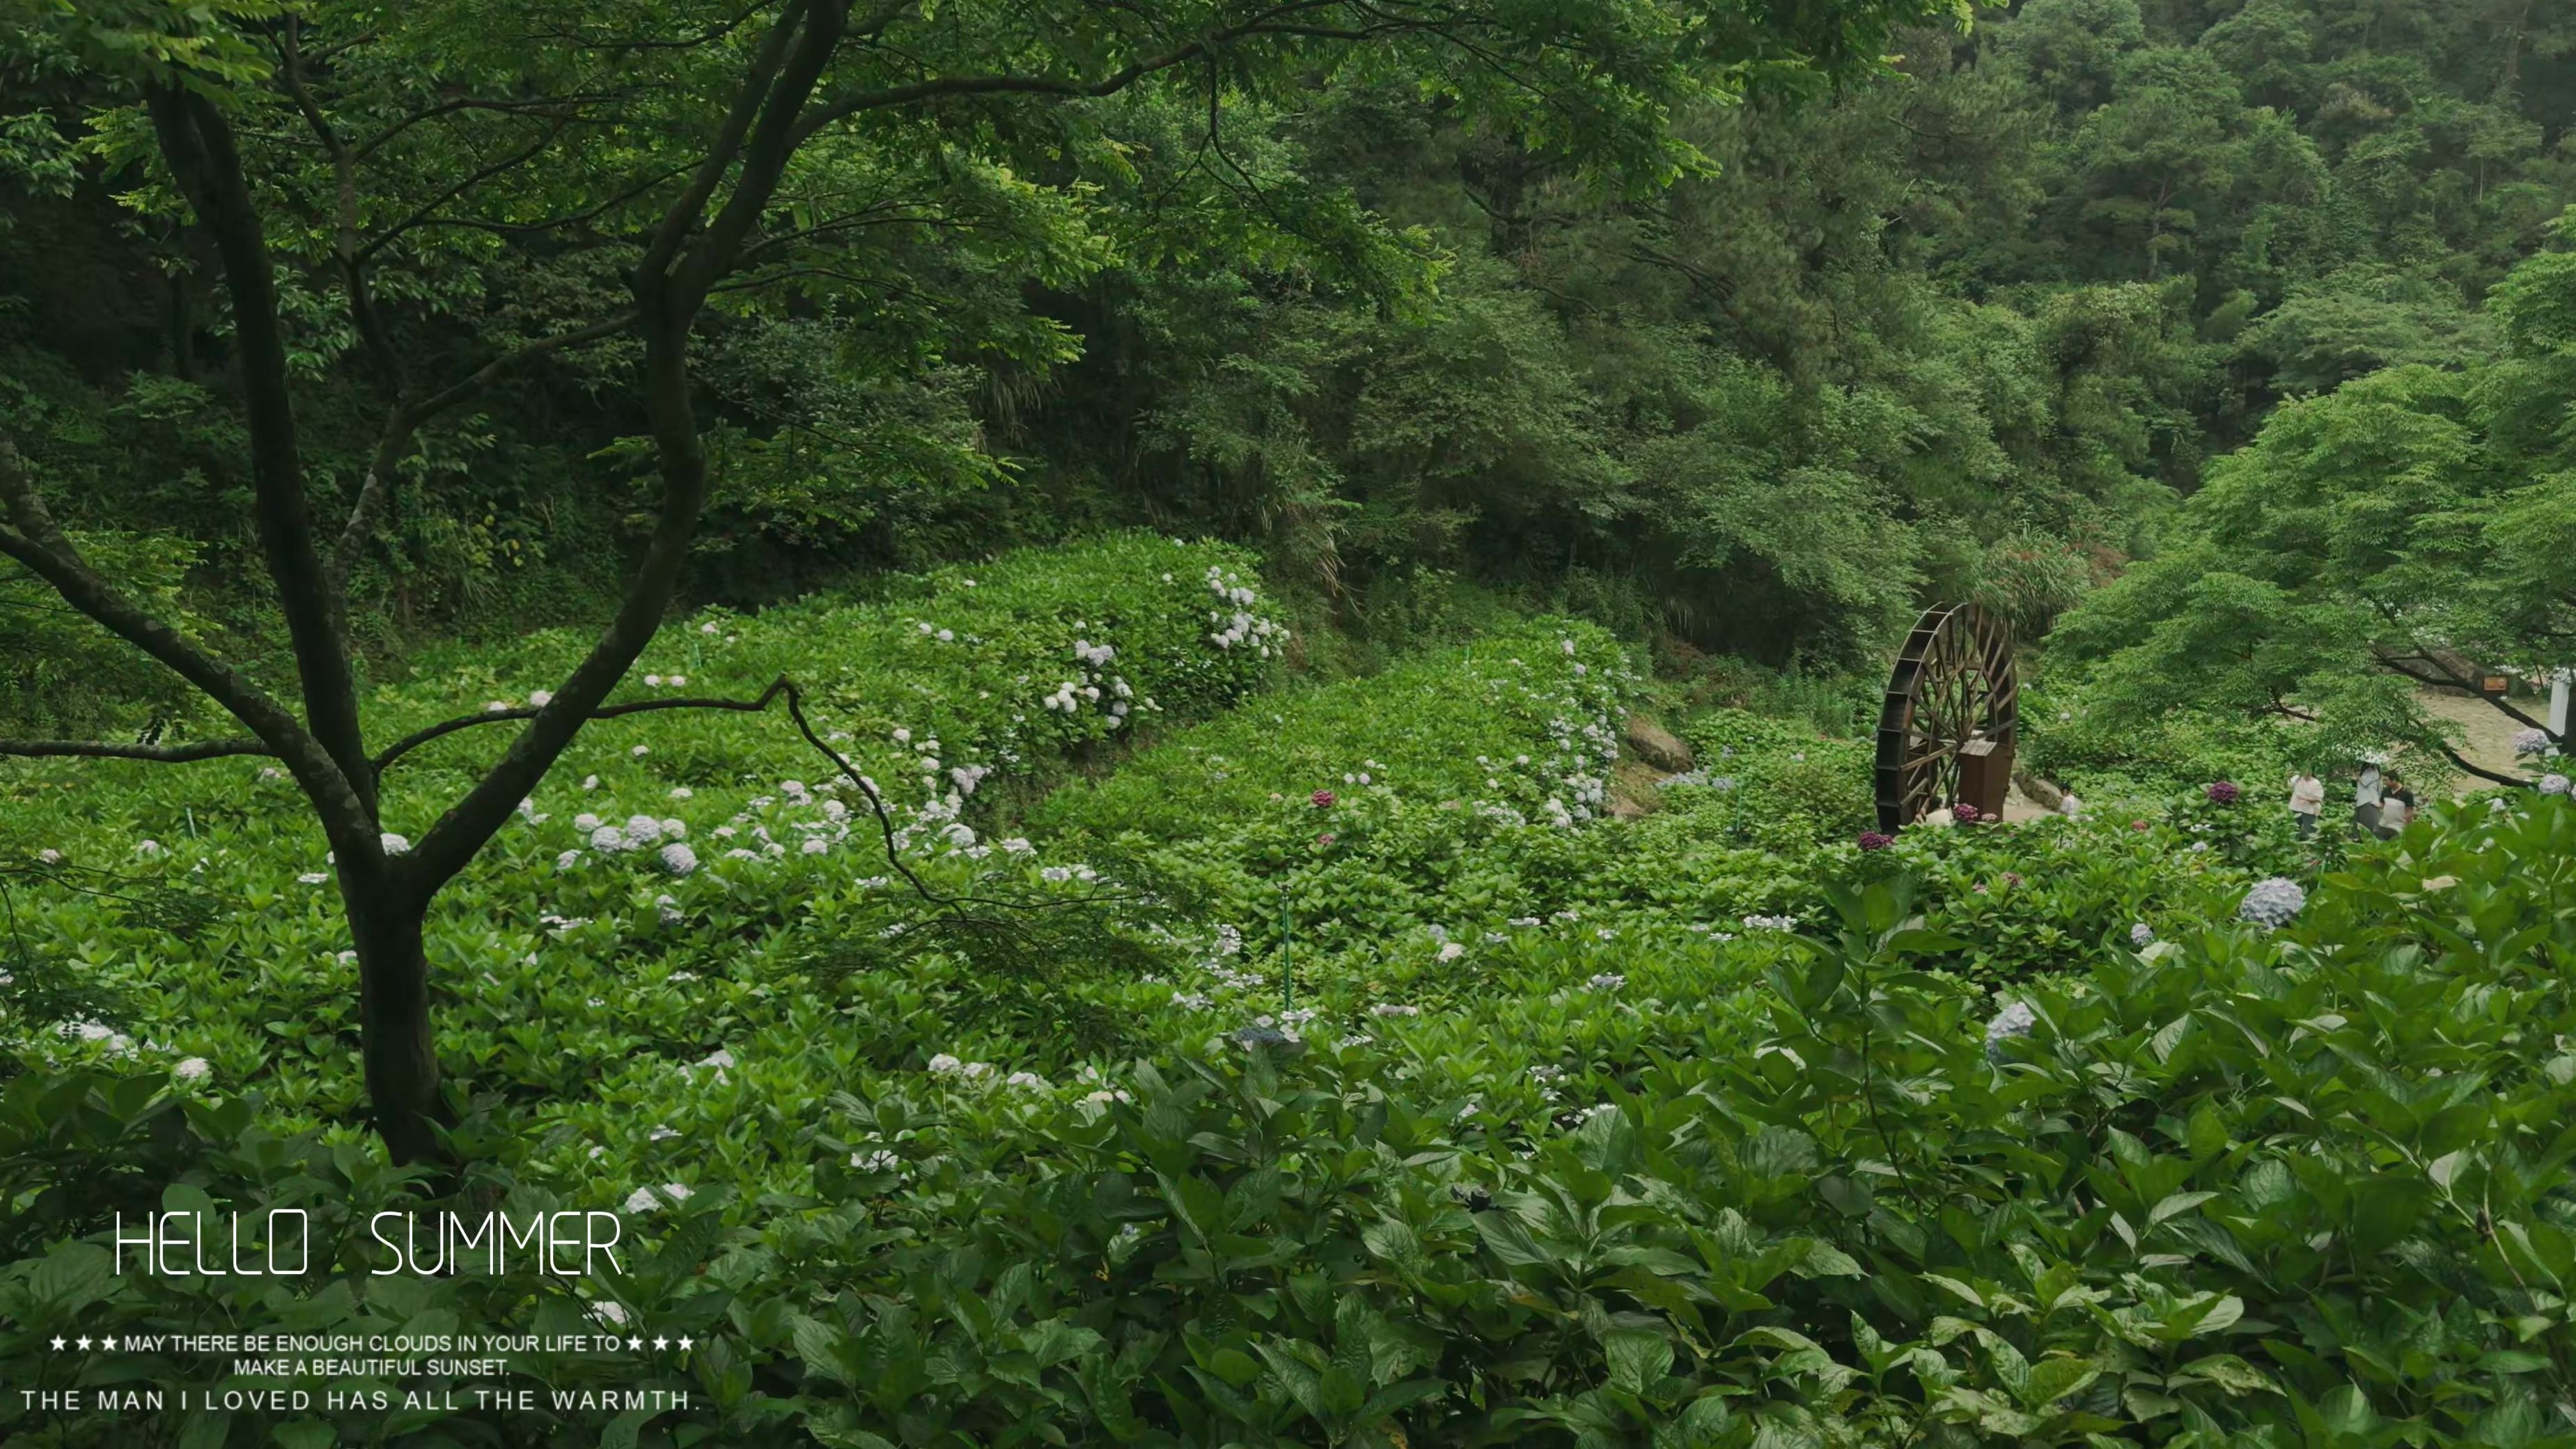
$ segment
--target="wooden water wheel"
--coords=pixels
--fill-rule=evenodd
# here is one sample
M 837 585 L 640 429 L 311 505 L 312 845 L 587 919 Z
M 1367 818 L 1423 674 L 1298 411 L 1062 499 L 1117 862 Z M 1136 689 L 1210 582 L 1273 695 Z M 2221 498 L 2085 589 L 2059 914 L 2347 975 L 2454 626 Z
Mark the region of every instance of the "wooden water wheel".
M 1908 637 L 1890 676 L 1877 736 L 1875 788 L 1879 829 L 1892 833 L 1937 809 L 1969 803 L 1982 814 L 1999 816 L 2010 784 L 2017 731 L 2017 686 L 2010 629 L 2002 621 L 1971 604 L 1927 608 Z

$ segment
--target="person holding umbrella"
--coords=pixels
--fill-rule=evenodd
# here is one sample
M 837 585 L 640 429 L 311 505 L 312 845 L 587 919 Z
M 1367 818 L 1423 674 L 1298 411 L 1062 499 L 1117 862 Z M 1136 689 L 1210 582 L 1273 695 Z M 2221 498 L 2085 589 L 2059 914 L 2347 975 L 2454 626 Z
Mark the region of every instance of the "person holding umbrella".
M 2365 761 L 2358 778 L 2354 794 L 2354 821 L 2359 828 L 2374 835 L 2379 833 L 2382 798 L 2382 776 L 2377 764 Z

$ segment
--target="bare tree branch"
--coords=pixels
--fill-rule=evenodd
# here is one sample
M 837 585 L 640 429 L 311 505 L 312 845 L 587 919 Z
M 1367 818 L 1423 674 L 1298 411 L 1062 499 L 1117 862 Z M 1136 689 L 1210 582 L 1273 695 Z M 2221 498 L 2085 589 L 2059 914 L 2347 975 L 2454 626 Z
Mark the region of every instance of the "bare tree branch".
M 535 719 L 543 707 L 516 707 L 502 710 L 488 710 L 439 722 L 406 736 L 379 752 L 372 763 L 379 775 L 407 753 L 434 740 L 479 725 Z M 782 675 L 758 696 L 749 700 L 703 697 L 660 699 L 602 706 L 589 713 L 592 721 L 655 711 L 689 709 L 760 712 L 792 684 Z
M 55 740 L 21 740 L 0 738 L 0 756 L 27 758 L 75 757 L 127 759 L 178 764 L 216 758 L 247 756 L 277 758 L 279 753 L 265 742 L 255 739 L 209 740 L 176 745 Z
M 1232 26 L 1221 27 L 1153 58 L 1133 62 L 1101 80 L 1086 82 L 1059 78 L 1015 76 L 947 76 L 841 96 L 823 103 L 801 126 L 796 138 L 799 143 L 833 123 L 863 112 L 945 97 L 996 94 L 1037 94 L 1072 99 L 1108 97 L 1147 77 L 1190 62 L 1235 40 L 1263 33 L 1292 33 L 1292 27 L 1275 23 L 1290 15 L 1335 6 L 1341 0 L 1292 0 Z M 1402 31 L 1421 27 L 1399 23 L 1388 29 Z
M 413 900 L 424 900 L 463 868 L 535 786 L 655 635 L 677 589 L 708 489 L 708 464 L 692 406 L 687 343 L 710 285 L 731 265 L 745 234 L 767 207 L 794 149 L 797 122 L 842 34 L 848 0 L 792 0 L 761 46 L 704 167 L 665 217 L 634 280 L 645 347 L 644 397 L 662 477 L 663 496 L 651 539 L 626 597 L 593 648 L 509 746 L 501 761 L 437 820 L 403 864 L 402 884 Z M 735 173 L 734 190 L 708 230 L 684 256 L 690 233 L 719 182 Z
M 2420 649 L 2414 655 L 2396 655 L 2374 652 L 2374 661 L 2383 667 L 2428 686 L 2458 688 L 2478 698 L 2508 717 L 2529 727 L 2551 733 L 2542 722 L 2511 704 L 2509 700 L 2484 694 L 2473 681 L 2463 677 L 2430 653 Z M 2436 672 L 2428 675 L 2406 667 L 2408 662 L 2421 662 Z
M 316 804 L 331 803 L 325 822 L 364 814 L 328 754 L 283 705 L 185 638 L 177 629 L 133 603 L 89 567 L 54 522 L 24 471 L 15 445 L 0 440 L 0 509 L 5 509 L 11 526 L 0 529 L 0 550 L 48 583 L 67 603 L 175 672 L 230 713 L 287 765 Z
M 738 156 L 747 135 L 762 106 L 769 86 L 784 65 L 804 14 L 804 0 L 791 0 L 771 25 L 718 134 L 690 182 L 666 210 L 637 268 L 638 276 L 664 277 L 703 215 L 706 204 Z
M 2466 772 L 2498 784 L 2521 788 L 2530 788 L 2536 782 L 2492 771 L 2467 760 L 2445 741 L 2436 741 L 2437 749 L 2455 765 Z
M 558 118 L 539 137 L 525 146 L 460 177 L 434 197 L 356 248 L 355 259 L 362 264 L 412 230 L 430 220 L 446 204 L 492 178 L 523 165 L 547 151 L 571 124 L 569 118 Z
M 314 542 L 297 443 L 275 282 L 261 222 L 229 124 L 211 99 L 173 84 L 156 84 L 146 91 L 146 103 L 165 159 L 202 226 L 212 235 L 233 301 L 233 323 L 252 458 L 255 522 L 292 645 L 305 708 L 306 730 L 330 758 L 344 785 L 314 794 L 316 806 L 335 816 L 343 799 L 355 799 L 360 816 L 325 820 L 335 836 L 347 836 L 351 848 L 375 849 L 376 796 L 366 760 L 355 682 L 344 629 Z

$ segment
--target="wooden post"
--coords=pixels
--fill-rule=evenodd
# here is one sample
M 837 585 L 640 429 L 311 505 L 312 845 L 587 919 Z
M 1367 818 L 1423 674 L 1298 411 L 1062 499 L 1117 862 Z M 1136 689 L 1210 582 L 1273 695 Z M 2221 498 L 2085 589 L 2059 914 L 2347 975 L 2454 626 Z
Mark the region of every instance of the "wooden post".
M 1964 742 L 1960 748 L 1960 803 L 1973 805 L 1984 818 L 2000 819 L 2010 787 L 2014 753 L 2010 746 L 1989 738 L 1979 737 Z

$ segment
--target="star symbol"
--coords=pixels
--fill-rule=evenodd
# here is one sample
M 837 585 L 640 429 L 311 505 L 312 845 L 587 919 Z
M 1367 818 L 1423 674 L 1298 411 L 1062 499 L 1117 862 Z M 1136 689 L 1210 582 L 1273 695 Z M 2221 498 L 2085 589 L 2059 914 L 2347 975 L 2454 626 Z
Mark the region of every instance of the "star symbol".
M 642 1341 L 640 1337 L 630 1336 L 627 1341 L 627 1345 L 630 1350 L 636 1350 L 642 1348 Z
M 91 1346 L 92 1342 L 91 1338 L 82 1335 L 77 1341 L 78 1347 L 82 1350 L 88 1350 Z
M 103 1350 L 114 1350 L 118 1344 L 113 1334 L 101 1334 L 98 1339 L 98 1345 Z
M 669 1340 L 665 1337 L 657 1336 L 653 1341 L 653 1345 L 656 1350 L 661 1350 L 666 1349 L 669 1345 Z
M 682 1336 L 678 1341 L 677 1346 L 682 1350 L 687 1350 L 692 1347 L 692 1339 L 686 1336 Z
M 68 1342 L 61 1336 L 57 1335 L 51 1341 L 51 1348 L 58 1352 L 64 1350 Z

